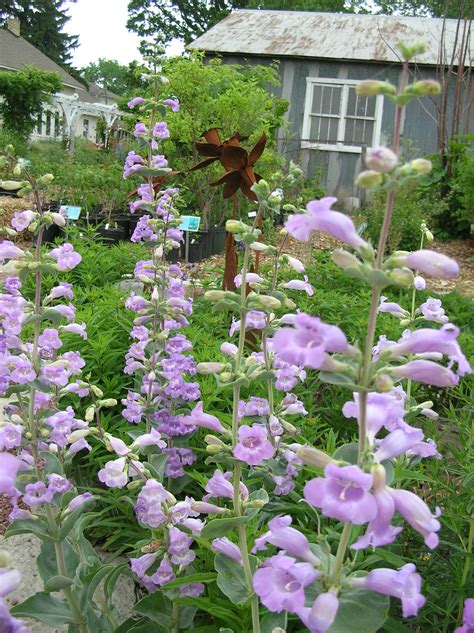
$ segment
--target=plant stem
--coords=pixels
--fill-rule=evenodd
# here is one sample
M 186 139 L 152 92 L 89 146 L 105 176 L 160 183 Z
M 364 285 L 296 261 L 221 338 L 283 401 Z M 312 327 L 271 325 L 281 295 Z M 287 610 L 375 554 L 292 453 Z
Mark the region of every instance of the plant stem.
M 349 543 L 351 533 L 352 525 L 351 523 L 345 523 L 341 537 L 339 542 L 338 549 L 336 554 L 336 558 L 332 575 L 333 583 L 336 584 L 338 583 L 345 555 L 346 550 Z
M 246 530 L 244 525 L 238 525 L 237 530 L 239 542 L 239 546 L 241 553 L 245 579 L 248 591 L 251 596 L 252 628 L 253 633 L 260 633 L 259 609 L 258 598 L 253 591 L 252 573 L 250 563 L 246 534 Z M 246 293 L 246 279 L 250 256 L 250 247 L 246 246 L 244 254 L 241 285 L 241 324 L 239 334 L 238 350 L 236 356 L 235 369 L 236 377 L 240 372 L 245 342 L 245 324 L 247 311 L 245 307 Z M 240 461 L 236 461 L 234 466 L 233 481 L 233 508 L 235 517 L 242 517 L 242 512 L 240 494 L 240 483 L 242 471 L 242 465 Z M 238 413 L 238 408 L 240 397 L 240 385 L 238 381 L 233 387 L 232 437 L 232 448 L 236 446 L 238 438 L 238 428 L 239 424 Z
M 173 600 L 172 607 L 172 633 L 179 633 L 180 628 L 179 623 L 179 605 L 174 601 Z

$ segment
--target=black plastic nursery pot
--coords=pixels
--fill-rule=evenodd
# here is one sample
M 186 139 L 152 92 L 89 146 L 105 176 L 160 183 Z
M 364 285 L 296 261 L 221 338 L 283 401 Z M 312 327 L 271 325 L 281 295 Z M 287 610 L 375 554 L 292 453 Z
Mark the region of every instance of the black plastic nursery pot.
M 226 236 L 226 232 L 225 227 L 221 226 L 215 226 L 209 228 L 209 232 L 211 236 L 211 255 L 215 255 L 221 253 L 225 248 Z
M 193 242 L 191 237 L 190 239 L 188 257 L 188 263 L 197 263 L 203 260 L 203 250 L 201 241 L 196 239 Z M 181 255 L 182 259 L 185 259 L 185 252 L 186 254 L 185 246 L 185 242 L 181 247 Z
M 128 230 L 124 230 L 124 227 L 117 226 L 117 228 L 106 228 L 103 226 L 99 226 L 97 229 L 97 235 L 99 240 L 108 245 L 112 245 L 117 244 L 121 241 L 128 239 Z
M 178 262 L 180 253 L 180 248 L 176 248 L 166 253 L 165 258 L 168 263 L 174 264 Z
M 43 232 L 42 239 L 42 243 L 53 243 L 56 238 L 63 237 L 65 233 L 64 229 L 55 224 L 46 227 Z
M 212 234 L 208 229 L 204 229 L 198 232 L 199 236 L 199 241 L 201 244 L 202 253 L 201 255 L 201 259 L 205 259 L 209 257 L 213 254 L 212 251 Z

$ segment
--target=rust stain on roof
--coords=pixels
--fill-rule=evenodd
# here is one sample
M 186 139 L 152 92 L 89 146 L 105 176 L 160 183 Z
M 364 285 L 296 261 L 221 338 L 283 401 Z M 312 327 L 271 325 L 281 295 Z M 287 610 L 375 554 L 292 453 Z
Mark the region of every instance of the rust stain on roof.
M 400 41 L 408 45 L 417 42 L 424 42 L 427 46 L 427 51 L 416 59 L 416 63 L 435 65 L 438 60 L 443 20 L 436 18 L 419 18 L 395 16 L 323 13 L 315 12 L 250 10 L 238 10 L 228 16 L 192 43 L 189 48 L 220 53 L 305 57 L 326 59 L 377 61 L 390 63 L 399 61 L 396 52 Z M 457 20 L 445 20 L 445 48 L 450 51 L 454 43 Z M 470 60 L 471 64 L 474 57 L 474 51 L 471 47 Z

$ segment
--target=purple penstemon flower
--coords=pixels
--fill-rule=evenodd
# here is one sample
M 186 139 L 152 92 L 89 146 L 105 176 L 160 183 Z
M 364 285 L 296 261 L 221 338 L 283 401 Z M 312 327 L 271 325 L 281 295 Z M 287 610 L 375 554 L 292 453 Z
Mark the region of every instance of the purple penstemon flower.
M 416 616 L 420 608 L 424 605 L 426 600 L 420 592 L 421 588 L 421 579 L 420 575 L 416 573 L 415 565 L 410 563 L 405 565 L 398 571 L 386 568 L 382 568 L 371 571 L 367 576 L 360 578 L 351 578 L 351 586 L 358 588 L 366 588 L 372 591 L 401 599 L 403 616 L 404 617 Z
M 80 254 L 74 251 L 73 245 L 69 243 L 65 243 L 58 247 L 49 251 L 48 256 L 56 260 L 58 269 L 63 272 L 67 272 L 73 269 L 81 262 L 82 258 Z
M 255 573 L 253 577 L 253 586 L 263 605 L 273 612 L 280 612 L 284 610 L 293 613 L 304 607 L 305 599 L 304 589 L 318 578 L 318 574 L 310 563 L 298 562 L 293 558 L 280 552 L 277 556 L 269 557 Z
M 437 506 L 434 516 L 424 501 L 415 494 L 407 490 L 388 488 L 389 493 L 392 497 L 395 504 L 395 508 L 411 526 L 415 530 L 423 536 L 425 544 L 431 549 L 436 548 L 439 542 L 437 532 L 441 529 L 441 524 L 437 519 L 441 514 L 441 510 Z
M 366 523 L 374 519 L 377 513 L 377 507 L 373 495 L 369 492 L 372 486 L 372 475 L 365 473 L 357 466 L 352 465 L 340 467 L 333 464 L 327 464 L 324 473 L 325 477 L 314 478 L 305 485 L 304 492 L 305 499 L 312 505 L 321 509 L 324 516 L 359 525 Z
M 174 112 L 178 112 L 180 106 L 178 98 L 174 97 L 175 98 L 168 98 L 163 100 L 163 104 L 168 106 Z
M 319 318 L 310 316 L 304 313 L 299 313 L 293 318 L 293 328 L 281 327 L 273 337 L 273 346 L 278 352 L 279 357 L 285 361 L 294 365 L 316 369 L 322 369 L 327 359 L 327 352 L 345 352 L 348 348 L 347 339 L 342 331 L 336 326 L 325 324 Z
M 202 499 L 205 500 L 212 497 L 218 498 L 223 497 L 232 499 L 233 495 L 233 485 L 231 482 L 232 474 L 230 471 L 223 473 L 217 468 L 214 473 L 205 486 L 205 490 L 208 494 Z M 240 492 L 243 500 L 247 499 L 249 495 L 248 490 L 244 484 L 240 481 Z
M 238 432 L 239 441 L 233 450 L 233 455 L 238 459 L 245 462 L 250 465 L 255 466 L 260 464 L 266 459 L 270 459 L 274 454 L 276 449 L 268 439 L 267 431 L 263 425 L 254 424 L 253 426 L 243 425 L 239 427 Z
M 421 249 L 399 259 L 403 259 L 402 263 L 412 269 L 427 275 L 441 279 L 451 279 L 457 277 L 459 273 L 459 267 L 456 261 L 443 254 L 434 251 Z
M 390 369 L 391 374 L 399 377 L 417 381 L 427 384 L 439 387 L 451 387 L 457 385 L 459 381 L 459 375 L 454 374 L 451 370 L 434 362 L 426 360 L 413 360 L 403 365 L 396 367 Z
M 304 275 L 304 280 L 293 279 L 283 285 L 284 288 L 294 290 L 300 290 L 305 291 L 308 296 L 314 296 L 314 290 L 311 284 L 308 283 L 308 279 L 307 275 Z
M 14 495 L 15 491 L 15 486 L 16 476 L 21 464 L 20 460 L 16 456 L 9 453 L 0 452 L 0 494 L 5 494 L 10 497 Z
M 203 402 L 199 401 L 189 415 L 185 416 L 181 416 L 181 421 L 192 426 L 196 426 L 223 433 L 225 429 L 220 422 L 217 417 L 203 412 Z
M 155 123 L 153 130 L 153 136 L 160 139 L 164 139 L 169 137 L 170 135 L 166 122 L 162 121 L 164 122 L 159 122 Z
M 211 547 L 214 552 L 220 553 L 237 562 L 242 565 L 242 555 L 240 550 L 238 546 L 230 541 L 227 537 L 221 537 L 219 538 L 215 538 L 212 542 Z
M 287 516 L 277 517 L 271 520 L 268 525 L 270 530 L 255 540 L 255 545 L 252 551 L 254 552 L 264 550 L 267 543 L 286 551 L 288 553 L 314 565 L 318 565 L 320 561 L 311 551 L 308 539 L 300 532 L 291 526 L 292 521 L 291 516 Z
M 392 302 L 387 301 L 387 297 L 381 296 L 379 305 L 376 312 L 384 313 L 388 313 L 394 316 L 401 318 L 407 318 L 409 315 L 408 311 L 401 307 L 398 303 Z
M 317 596 L 311 607 L 304 607 L 296 612 L 304 624 L 307 626 L 311 633 L 325 633 L 333 624 L 339 608 L 339 599 L 331 590 L 330 592 L 322 593 Z
M 331 206 L 335 203 L 337 199 L 332 197 L 325 197 L 320 200 L 316 200 L 308 203 L 307 207 L 307 212 L 303 214 L 295 214 L 290 217 L 285 224 L 285 227 L 292 236 L 299 240 L 305 241 L 309 240 L 312 232 L 317 230 L 330 235 L 336 239 L 357 248 L 367 243 L 358 235 L 353 222 L 348 216 L 340 212 L 332 210 Z
M 131 109 L 132 109 L 138 105 L 140 105 L 144 103 L 145 101 L 145 99 L 141 97 L 137 96 L 138 97 L 133 97 L 127 104 L 127 106 Z
M 463 621 L 462 626 L 455 629 L 454 633 L 474 633 L 474 599 L 469 598 L 464 601 L 463 617 Z
M 126 467 L 126 457 L 121 457 L 121 458 L 107 462 L 103 469 L 99 469 L 98 476 L 99 480 L 109 487 L 123 488 L 128 483 L 128 477 Z

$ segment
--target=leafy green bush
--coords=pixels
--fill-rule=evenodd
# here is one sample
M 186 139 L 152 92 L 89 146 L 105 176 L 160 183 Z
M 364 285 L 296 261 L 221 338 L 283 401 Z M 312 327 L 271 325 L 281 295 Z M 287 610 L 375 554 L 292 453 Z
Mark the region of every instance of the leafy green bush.
M 420 227 L 423 221 L 430 227 L 437 223 L 437 218 L 447 210 L 447 203 L 439 198 L 439 193 L 433 188 L 428 189 L 424 186 L 417 187 L 410 183 L 399 190 L 396 197 L 393 216 L 388 243 L 388 250 L 392 252 L 397 249 L 410 250 L 418 248 L 421 236 Z M 367 224 L 367 235 L 373 244 L 377 244 L 381 225 L 383 218 L 387 191 L 377 191 L 365 211 Z

